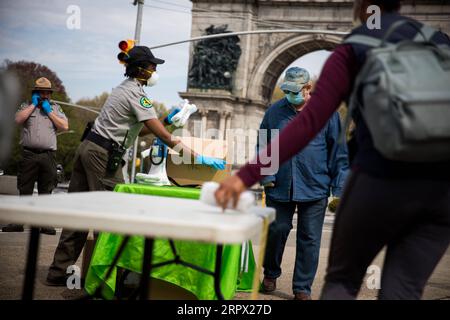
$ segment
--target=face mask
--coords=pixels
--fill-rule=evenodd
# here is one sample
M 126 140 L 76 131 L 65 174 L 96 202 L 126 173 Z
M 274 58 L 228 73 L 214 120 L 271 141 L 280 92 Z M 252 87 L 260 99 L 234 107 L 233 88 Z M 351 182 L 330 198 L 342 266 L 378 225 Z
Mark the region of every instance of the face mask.
M 159 79 L 159 76 L 157 72 L 156 71 L 152 73 L 151 77 L 147 79 L 147 81 L 146 85 L 151 87 L 152 86 L 156 85 Z
M 152 87 L 151 86 L 157 85 L 156 84 L 159 78 L 159 76 L 156 71 L 151 71 L 141 68 L 139 68 L 143 71 L 151 75 L 150 76 L 150 77 L 146 79 L 140 78 L 136 78 L 136 79 L 144 82 L 144 85 Z
M 297 94 L 290 93 L 286 94 L 285 93 L 286 99 L 287 97 L 288 102 L 295 106 L 300 105 L 304 102 L 304 98 L 301 92 Z

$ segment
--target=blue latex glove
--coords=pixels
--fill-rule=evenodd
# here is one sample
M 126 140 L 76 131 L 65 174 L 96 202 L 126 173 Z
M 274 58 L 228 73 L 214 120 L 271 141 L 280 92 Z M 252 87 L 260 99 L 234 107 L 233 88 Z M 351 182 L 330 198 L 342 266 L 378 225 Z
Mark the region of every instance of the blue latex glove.
M 198 155 L 195 160 L 196 160 L 196 163 L 210 166 L 218 170 L 224 170 L 225 168 L 225 164 L 226 164 L 225 160 L 217 158 Z
M 164 120 L 165 123 L 170 125 L 171 123 L 172 125 L 172 117 L 176 114 L 181 110 L 180 108 L 176 108 L 172 110 Z
M 39 93 L 35 93 L 37 92 L 33 93 L 31 100 L 31 103 L 36 107 L 38 106 L 40 97 Z
M 52 112 L 52 108 L 48 100 L 44 100 L 42 103 L 42 110 L 47 114 L 51 113 Z

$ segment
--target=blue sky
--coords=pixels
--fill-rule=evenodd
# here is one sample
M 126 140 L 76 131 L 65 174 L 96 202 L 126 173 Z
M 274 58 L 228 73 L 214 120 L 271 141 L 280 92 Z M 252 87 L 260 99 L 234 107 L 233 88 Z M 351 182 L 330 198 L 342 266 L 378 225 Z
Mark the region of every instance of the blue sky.
M 123 80 L 124 67 L 118 63 L 116 57 L 119 52 L 117 45 L 120 40 L 134 37 L 136 14 L 136 7 L 132 5 L 132 0 L 47 0 L 35 1 L 16 0 L 12 1 L 0 1 L 0 37 L 2 44 L 0 51 L 0 61 L 7 59 L 14 61 L 21 60 L 33 61 L 46 65 L 59 75 L 72 101 L 85 97 L 91 98 L 105 91 L 109 92 Z M 166 0 L 177 5 L 170 5 L 154 0 L 147 0 L 144 8 L 141 38 L 141 44 L 151 46 L 189 38 L 191 31 L 191 17 L 189 8 L 193 5 L 187 0 Z M 181 100 L 177 93 L 186 89 L 189 55 L 189 44 L 182 44 L 153 50 L 154 55 L 165 59 L 166 63 L 158 67 L 160 78 L 157 86 L 146 89 L 148 95 L 157 101 L 165 103 L 168 108 Z M 327 54 L 323 52 L 305 56 L 294 63 L 310 70 L 312 74 L 318 74 Z M 70 5 L 78 5 L 81 15 L 81 28 L 73 30 L 67 28 L 67 21 L 71 15 L 66 11 Z

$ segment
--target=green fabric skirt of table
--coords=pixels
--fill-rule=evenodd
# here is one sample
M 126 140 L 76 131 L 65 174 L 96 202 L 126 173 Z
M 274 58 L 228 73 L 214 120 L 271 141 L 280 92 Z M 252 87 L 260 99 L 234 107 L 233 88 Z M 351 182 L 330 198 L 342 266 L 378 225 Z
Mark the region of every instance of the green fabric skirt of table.
M 221 290 L 225 299 L 232 299 L 237 291 L 251 292 L 253 277 L 255 270 L 255 261 L 251 244 L 249 244 L 248 257 L 246 268 L 241 268 L 241 245 L 224 245 L 222 257 L 221 278 Z M 151 277 L 172 283 L 191 292 L 200 300 L 210 300 L 217 299 L 214 289 L 214 281 L 213 277 L 184 266 L 176 264 L 165 265 L 151 270 Z M 123 236 L 109 233 L 99 233 L 85 283 L 85 289 L 89 294 L 93 294 L 95 290 L 105 278 L 106 274 L 123 239 Z M 115 294 L 117 267 L 140 273 L 142 269 L 142 260 L 144 248 L 144 237 L 132 235 L 116 266 L 103 289 L 102 294 L 106 299 L 113 299 Z M 174 240 L 175 248 L 181 259 L 214 272 L 217 245 L 190 241 L 182 241 Z M 199 199 L 201 189 L 166 186 L 162 187 L 136 184 L 121 184 L 116 186 L 114 192 L 120 192 L 194 199 Z M 173 259 L 174 255 L 168 241 L 164 239 L 156 239 L 154 244 L 153 257 L 153 264 Z

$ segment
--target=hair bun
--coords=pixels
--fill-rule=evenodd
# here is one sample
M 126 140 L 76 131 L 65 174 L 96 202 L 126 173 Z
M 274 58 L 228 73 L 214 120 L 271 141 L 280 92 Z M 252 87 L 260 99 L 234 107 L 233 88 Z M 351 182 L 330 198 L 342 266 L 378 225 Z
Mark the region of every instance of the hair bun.
M 122 63 L 126 63 L 129 61 L 129 57 L 130 58 L 128 54 L 124 52 L 121 52 L 117 55 L 117 59 Z

